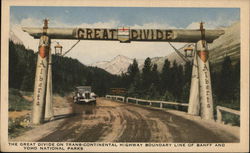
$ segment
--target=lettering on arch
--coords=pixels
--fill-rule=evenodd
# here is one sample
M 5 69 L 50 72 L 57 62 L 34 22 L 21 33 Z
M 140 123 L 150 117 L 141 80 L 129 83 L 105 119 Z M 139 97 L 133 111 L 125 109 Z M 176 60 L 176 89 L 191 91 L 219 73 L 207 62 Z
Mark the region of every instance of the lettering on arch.
M 117 40 L 117 29 L 107 29 L 91 28 L 80 28 L 76 30 L 76 37 L 77 39 L 90 40 Z
M 130 34 L 130 40 L 133 41 L 166 41 L 171 40 L 173 39 L 173 35 L 174 35 L 172 30 L 168 30 L 154 29 L 131 29 Z
M 151 29 L 150 29 L 127 29 L 129 34 L 129 40 L 134 41 L 168 41 L 173 39 L 174 35 L 172 30 Z M 119 29 L 108 29 L 90 28 L 79 28 L 74 31 L 75 34 L 77 39 L 90 40 L 118 40 L 118 33 Z

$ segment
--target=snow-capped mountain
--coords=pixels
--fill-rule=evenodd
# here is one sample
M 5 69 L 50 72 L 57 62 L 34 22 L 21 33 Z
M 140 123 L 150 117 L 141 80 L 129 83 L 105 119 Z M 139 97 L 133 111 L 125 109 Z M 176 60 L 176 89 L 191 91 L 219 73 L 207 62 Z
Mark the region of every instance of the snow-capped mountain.
M 132 63 L 133 63 L 133 60 L 127 57 L 122 55 L 119 55 L 117 56 L 111 60 L 109 61 L 104 61 L 91 64 L 90 66 L 97 67 L 101 68 L 112 74 L 121 74 L 122 72 L 126 73 L 127 71 L 128 66 Z
M 122 55 L 118 55 L 110 61 L 103 61 L 91 64 L 90 66 L 101 68 L 112 74 L 114 74 L 118 75 L 122 73 L 126 73 L 129 66 L 129 65 L 133 63 L 133 59 L 131 59 L 127 57 Z M 185 64 L 185 62 L 175 51 L 167 56 L 161 57 L 155 57 L 151 58 L 152 65 L 153 64 L 157 64 L 158 67 L 158 71 L 161 71 L 164 64 L 165 59 L 167 59 L 171 62 L 175 61 L 174 60 L 179 64 Z M 145 59 L 136 59 L 138 64 L 139 69 L 142 70 L 142 67 L 143 69 Z M 178 50 L 183 54 L 184 54 L 184 48 L 191 44 L 187 44 Z
M 210 62 L 213 64 L 217 64 L 223 61 L 224 56 L 230 56 L 230 57 L 233 62 L 233 65 L 240 57 L 240 22 L 236 22 L 230 26 L 223 29 L 224 31 L 225 29 L 225 34 L 220 37 L 217 39 L 212 43 L 208 44 Z M 157 57 L 151 58 L 151 60 L 153 64 L 157 64 L 158 67 L 158 71 L 161 71 L 164 64 L 165 59 L 167 59 L 171 62 L 175 61 L 179 64 L 185 64 L 185 61 L 175 52 L 173 52 L 168 55 L 163 57 Z M 189 45 L 193 45 L 195 44 L 189 43 L 178 49 L 183 55 L 185 54 L 184 49 Z M 143 65 L 142 63 L 140 66 L 139 64 L 139 68 L 142 69 Z M 189 61 L 192 61 L 192 58 L 188 58 Z
M 153 64 L 157 64 L 158 68 L 157 66 L 158 71 L 162 71 L 163 66 L 166 59 L 168 59 L 171 63 L 175 61 L 179 64 L 182 65 L 184 65 L 186 62 L 175 52 L 173 52 L 167 55 L 168 56 L 160 57 L 155 57 L 151 58 L 152 65 Z M 193 47 L 194 47 L 192 43 L 187 43 L 189 44 L 186 44 L 182 47 L 177 49 L 179 50 L 181 54 L 185 55 L 184 49 L 191 45 Z M 192 58 L 188 57 L 187 56 L 187 60 L 192 61 Z M 141 70 L 143 66 L 143 65 L 142 63 L 139 67 Z
M 9 39 L 11 40 L 16 44 L 22 44 L 23 46 L 23 41 L 22 43 L 21 39 L 18 38 L 12 30 L 10 30 Z
M 230 57 L 234 65 L 235 63 L 235 62 L 239 60 L 240 56 L 240 22 L 233 23 L 230 27 L 224 28 L 225 32 L 226 33 L 217 39 L 211 44 L 209 44 L 209 50 L 210 62 L 213 63 L 213 64 L 222 62 L 225 56 L 230 56 Z

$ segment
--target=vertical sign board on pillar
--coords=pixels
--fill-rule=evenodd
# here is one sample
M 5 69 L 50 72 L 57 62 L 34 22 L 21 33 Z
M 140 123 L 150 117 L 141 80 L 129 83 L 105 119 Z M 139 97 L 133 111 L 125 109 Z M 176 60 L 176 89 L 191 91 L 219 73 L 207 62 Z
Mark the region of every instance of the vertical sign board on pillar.
M 199 74 L 199 78 L 200 82 L 199 89 L 201 108 L 201 117 L 204 119 L 212 120 L 214 119 L 213 112 L 213 102 L 212 95 L 211 82 L 209 65 L 207 44 L 205 40 L 201 40 L 197 42 L 197 58 Z
M 38 124 L 42 123 L 44 119 L 45 107 L 46 86 L 47 82 L 48 64 L 48 56 L 49 52 L 50 40 L 48 36 L 44 35 L 42 36 L 41 36 L 39 44 L 39 51 L 37 61 L 36 75 L 35 79 L 34 96 L 33 106 L 32 113 L 32 123 L 34 124 Z
M 188 113 L 192 115 L 196 115 L 199 116 L 200 112 L 200 108 L 199 91 L 199 80 L 198 67 L 197 58 L 197 54 L 195 51 L 194 56 L 192 70 L 192 77 L 191 82 L 190 95 L 189 100 Z
M 46 94 L 46 98 L 45 113 L 45 120 L 49 120 L 53 119 L 54 114 L 53 111 L 53 105 L 52 90 L 52 58 L 51 49 L 49 50 L 48 63 L 48 70 L 47 81 Z

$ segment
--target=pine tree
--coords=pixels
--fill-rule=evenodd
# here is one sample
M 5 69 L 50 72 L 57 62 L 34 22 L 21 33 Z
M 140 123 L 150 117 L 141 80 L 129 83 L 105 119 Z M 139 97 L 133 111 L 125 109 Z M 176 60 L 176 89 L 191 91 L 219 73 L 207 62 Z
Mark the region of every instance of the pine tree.
M 163 68 L 162 69 L 162 73 L 160 74 L 161 84 L 160 82 L 161 93 L 164 94 L 168 88 L 170 83 L 170 64 L 171 64 L 169 60 L 167 58 L 164 62 Z
M 53 93 L 57 93 L 62 94 L 72 92 L 74 87 L 78 86 L 87 85 L 91 85 L 94 92 L 102 97 L 108 90 L 108 89 L 118 84 L 117 82 L 121 83 L 121 77 L 116 76 L 112 75 L 105 71 L 99 68 L 87 67 L 75 59 L 53 55 L 52 56 L 52 71 Z M 15 88 L 20 90 L 29 91 L 33 91 L 34 87 L 35 72 L 36 70 L 37 53 L 34 53 L 34 51 L 25 49 L 24 45 L 17 45 L 10 41 L 9 46 L 9 88 Z M 124 84 L 126 85 L 126 81 Z
M 157 64 L 154 64 L 152 70 L 151 74 L 152 72 L 152 83 L 156 89 L 159 95 L 160 88 L 159 85 L 160 87 L 160 78 L 159 73 L 157 69 Z
M 236 104 L 237 102 L 239 106 L 240 100 L 240 61 L 237 61 L 236 65 L 234 67 L 233 72 L 234 76 L 233 79 L 234 85 L 234 89 L 233 94 L 234 92 L 234 97 L 233 97 Z
M 134 79 L 134 81 L 130 86 L 128 90 L 128 96 L 139 98 L 141 98 L 141 97 L 143 94 L 141 90 L 141 80 L 140 73 L 137 73 L 137 74 Z
M 147 99 L 153 99 L 157 100 L 160 96 L 159 95 L 159 91 L 158 93 L 157 86 L 153 83 L 152 83 L 149 88 L 148 91 L 147 97 L 148 95 Z
M 128 73 L 128 82 L 130 86 L 134 81 L 135 77 L 139 72 L 138 64 L 136 60 L 137 59 L 134 59 L 132 64 L 129 65 L 127 73 Z
M 17 75 L 18 77 L 17 72 L 18 66 L 17 66 L 19 61 L 18 60 L 18 55 L 15 48 L 14 44 L 11 40 L 9 43 L 9 58 L 10 56 L 9 61 L 9 86 L 13 88 L 18 88 L 19 86 L 18 87 L 18 83 L 15 79 Z
M 167 88 L 167 90 L 175 97 L 174 101 L 176 98 L 176 94 L 175 94 L 177 83 L 176 84 L 177 72 L 178 66 L 175 60 L 172 64 L 172 67 L 170 68 L 169 77 L 169 84 Z
M 148 59 L 147 57 L 144 63 L 144 66 L 142 70 L 142 87 L 144 90 L 148 90 L 152 82 L 152 72 L 151 74 L 152 70 L 152 65 L 151 60 L 148 56 Z
M 182 97 L 184 85 L 185 78 L 184 77 L 183 67 L 182 65 L 178 65 L 177 67 L 176 78 L 175 82 L 176 86 L 174 92 L 175 97 L 176 95 L 176 99 L 177 101 L 181 101 L 183 99 L 181 99 Z
M 128 89 L 130 84 L 129 83 L 128 75 L 127 74 L 122 72 L 121 76 L 120 74 L 121 79 L 119 80 L 121 80 L 120 83 L 119 83 L 122 88 L 127 88 Z
M 178 65 L 176 61 L 174 61 L 171 68 L 170 69 L 169 81 L 169 85 L 167 89 L 173 96 L 175 101 L 180 101 L 181 99 L 182 92 L 184 85 L 184 78 L 183 69 L 182 65 Z
M 187 83 L 191 83 L 192 73 L 192 63 L 190 62 L 186 62 L 184 68 L 184 79 L 186 80 L 183 80 Z
M 229 56 L 228 56 L 226 57 L 225 57 L 222 64 L 222 68 L 220 73 L 219 82 L 218 81 L 219 85 L 218 96 L 219 100 L 231 101 L 233 97 L 234 86 L 232 85 L 234 84 L 233 81 L 234 74 L 233 73 L 233 68 L 231 60 Z
M 190 90 L 192 75 L 192 63 L 190 62 L 186 62 L 184 68 L 184 76 L 183 80 L 184 78 L 182 93 L 181 98 L 183 102 L 188 102 L 189 98 Z
M 158 73 L 157 66 L 158 68 L 157 64 L 154 64 L 152 68 L 152 83 L 157 84 L 159 83 L 159 71 Z
M 128 95 L 134 97 L 140 97 L 141 94 L 140 91 L 141 82 L 140 77 L 140 73 L 137 61 L 135 60 L 137 59 L 134 59 L 132 64 L 129 65 L 127 73 L 128 75 L 128 85 L 129 83 Z

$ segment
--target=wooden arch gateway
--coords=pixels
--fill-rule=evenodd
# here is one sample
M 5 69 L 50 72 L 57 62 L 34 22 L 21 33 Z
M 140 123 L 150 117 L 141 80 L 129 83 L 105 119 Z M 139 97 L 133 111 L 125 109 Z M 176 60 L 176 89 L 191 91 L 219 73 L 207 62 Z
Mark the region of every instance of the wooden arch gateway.
M 44 19 L 44 27 L 40 28 L 22 27 L 23 31 L 27 32 L 36 39 L 40 39 L 35 81 L 33 106 L 32 115 L 32 124 L 38 124 L 43 123 L 44 120 L 49 120 L 53 118 L 52 99 L 52 80 L 51 57 L 51 51 L 50 49 L 51 39 L 99 40 L 110 41 L 119 41 L 123 43 L 128 43 L 132 41 L 153 42 L 178 42 L 195 43 L 195 52 L 193 60 L 192 78 L 189 101 L 188 113 L 194 115 L 201 115 L 202 119 L 214 120 L 213 111 L 213 103 L 210 74 L 208 52 L 208 43 L 212 43 L 217 38 L 224 34 L 224 30 L 205 30 L 203 27 L 203 23 L 200 24 L 200 28 L 195 30 L 181 29 L 132 29 L 125 27 L 114 29 L 86 28 L 48 28 L 48 20 Z

